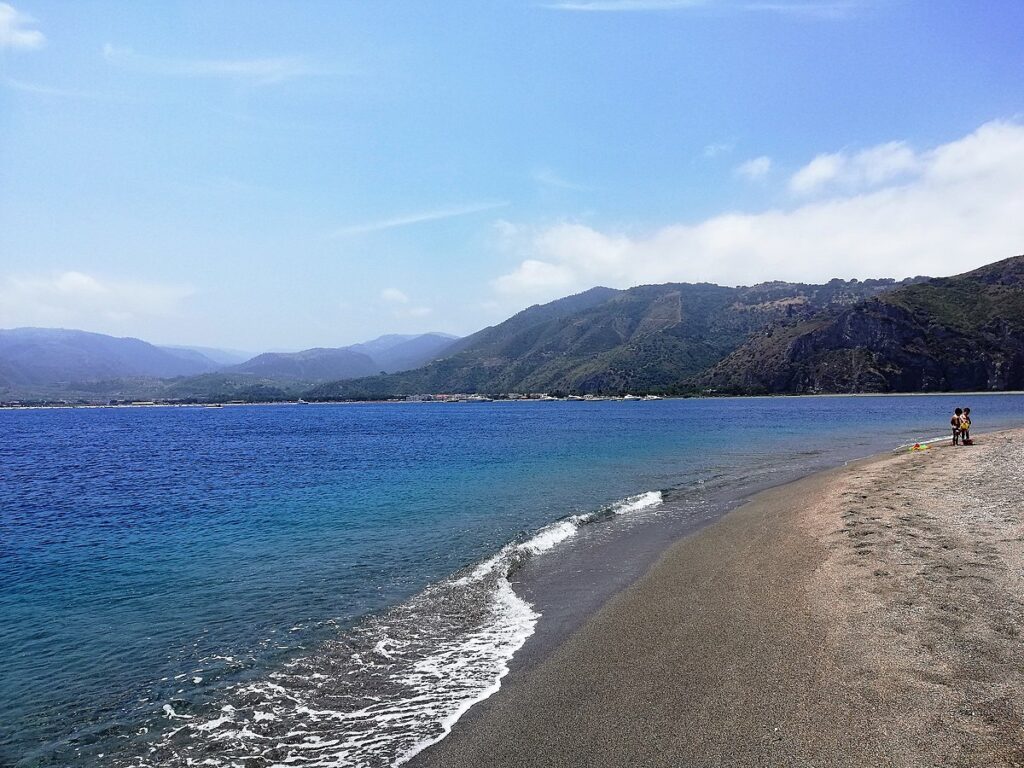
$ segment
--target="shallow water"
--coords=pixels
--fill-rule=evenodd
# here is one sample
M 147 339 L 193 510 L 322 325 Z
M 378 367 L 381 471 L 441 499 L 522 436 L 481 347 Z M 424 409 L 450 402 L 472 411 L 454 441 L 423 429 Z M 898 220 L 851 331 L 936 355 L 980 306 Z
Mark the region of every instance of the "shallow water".
M 290 759 L 305 765 L 390 765 L 439 737 L 466 708 L 495 688 L 516 650 L 551 626 L 567 627 L 637 573 L 668 539 L 706 521 L 755 488 L 860 455 L 941 434 L 953 405 L 971 404 L 977 431 L 1024 423 L 1024 397 L 1018 395 L 843 397 L 576 403 L 402 404 L 0 411 L 0 641 L 6 664 L 0 683 L 0 762 L 21 765 L 180 765 L 190 758 L 212 764 L 270 765 Z

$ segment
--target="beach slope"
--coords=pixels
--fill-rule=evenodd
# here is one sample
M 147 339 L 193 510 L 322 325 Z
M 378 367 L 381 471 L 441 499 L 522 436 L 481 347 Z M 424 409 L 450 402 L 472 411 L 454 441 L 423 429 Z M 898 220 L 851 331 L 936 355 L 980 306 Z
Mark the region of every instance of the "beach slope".
M 466 716 L 449 737 L 414 759 L 415 766 L 1024 766 L 1024 645 L 1019 637 L 1024 611 L 1024 530 L 1020 489 L 1024 486 L 1024 430 L 981 436 L 977 446 L 928 450 L 869 459 L 762 493 L 716 524 L 672 547 L 644 578 L 612 600 L 541 664 L 509 674 L 501 690 Z

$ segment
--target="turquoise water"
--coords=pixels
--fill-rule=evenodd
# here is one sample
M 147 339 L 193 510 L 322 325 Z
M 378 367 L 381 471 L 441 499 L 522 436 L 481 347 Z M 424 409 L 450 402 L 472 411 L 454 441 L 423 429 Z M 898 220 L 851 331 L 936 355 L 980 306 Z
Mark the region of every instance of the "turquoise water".
M 463 709 L 495 686 L 511 656 L 545 618 L 511 590 L 507 576 L 529 558 L 555 558 L 572 546 L 578 527 L 657 512 L 670 517 L 706 482 L 722 488 L 794 473 L 943 433 L 953 406 L 970 404 L 976 431 L 1024 423 L 1024 397 L 1016 395 L 776 398 L 577 403 L 390 404 L 0 411 L 0 644 L 6 661 L 0 689 L 0 765 L 180 765 L 188 759 L 267 766 L 302 754 L 305 765 L 389 765 L 440 737 Z

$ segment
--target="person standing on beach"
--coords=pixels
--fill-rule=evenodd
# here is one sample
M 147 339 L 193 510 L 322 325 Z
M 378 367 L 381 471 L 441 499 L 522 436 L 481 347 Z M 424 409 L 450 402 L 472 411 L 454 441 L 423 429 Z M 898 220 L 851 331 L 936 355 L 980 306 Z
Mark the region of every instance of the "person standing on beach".
M 952 429 L 952 445 L 959 445 L 961 433 L 962 417 L 963 412 L 961 408 L 957 407 L 955 410 L 950 422 Z
M 965 407 L 961 416 L 961 423 L 960 427 L 961 431 L 961 441 L 964 446 L 970 444 L 970 431 L 971 425 L 970 412 L 970 408 Z

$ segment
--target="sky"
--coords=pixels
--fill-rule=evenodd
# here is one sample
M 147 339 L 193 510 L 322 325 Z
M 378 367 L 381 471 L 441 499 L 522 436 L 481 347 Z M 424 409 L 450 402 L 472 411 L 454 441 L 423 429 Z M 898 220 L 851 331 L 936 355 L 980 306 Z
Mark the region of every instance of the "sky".
M 0 327 L 69 327 L 155 341 L 256 351 L 344 345 L 388 333 L 470 333 L 527 307 L 593 287 L 676 281 L 727 284 L 952 274 L 1024 252 L 1024 3 L 1014 0 L 571 0 L 435 2 L 134 2 L 0 1 Z

